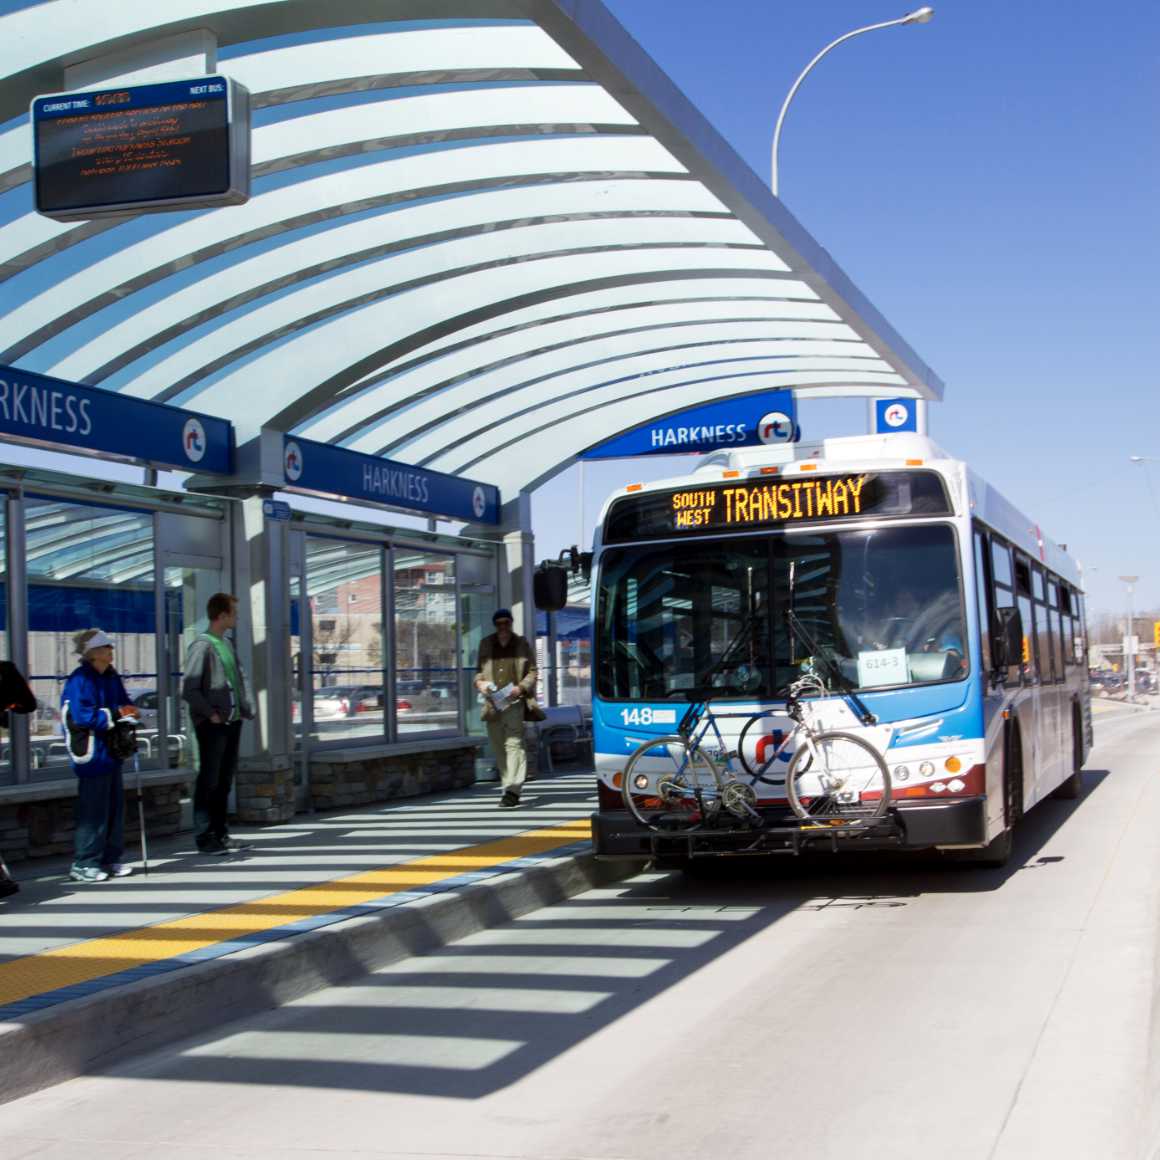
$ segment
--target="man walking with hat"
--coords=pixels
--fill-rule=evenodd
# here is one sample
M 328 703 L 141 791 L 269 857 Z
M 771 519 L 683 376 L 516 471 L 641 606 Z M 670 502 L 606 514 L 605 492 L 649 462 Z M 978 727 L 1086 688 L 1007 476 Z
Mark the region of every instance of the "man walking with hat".
M 535 701 L 537 670 L 533 648 L 525 638 L 513 632 L 513 619 L 510 609 L 500 608 L 492 617 L 496 631 L 482 640 L 480 645 L 475 686 L 484 697 L 483 719 L 487 726 L 489 740 L 499 770 L 503 793 L 499 804 L 501 808 L 512 808 L 518 805 L 526 774 L 526 757 L 524 749 L 524 719 L 540 720 L 544 715 Z

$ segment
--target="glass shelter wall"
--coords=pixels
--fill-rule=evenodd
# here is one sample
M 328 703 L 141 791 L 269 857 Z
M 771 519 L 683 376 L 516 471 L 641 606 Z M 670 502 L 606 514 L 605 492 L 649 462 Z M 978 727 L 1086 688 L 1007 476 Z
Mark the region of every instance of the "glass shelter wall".
M 53 780 L 71 776 L 59 710 L 64 684 L 82 659 L 75 653 L 74 636 L 88 628 L 102 628 L 114 641 L 114 664 L 140 714 L 140 762 L 143 769 L 190 768 L 195 758 L 180 689 L 184 654 L 194 636 L 205 626 L 205 600 L 222 586 L 225 503 L 200 497 L 160 498 L 139 488 L 101 502 L 51 493 L 55 485 L 45 480 L 45 494 L 8 494 L 0 531 L 0 651 L 6 657 L 25 649 L 26 672 L 39 706 L 27 719 L 28 742 L 13 753 L 8 732 L 0 756 L 0 785 L 26 780 Z M 172 549 L 175 544 L 198 553 L 193 566 Z M 11 629 L 23 623 L 27 626 L 16 643 Z M 23 615 L 13 616 L 14 600 Z
M 324 742 L 383 737 L 384 731 L 385 688 L 382 596 L 383 549 L 376 545 L 308 536 L 306 542 L 306 581 L 311 624 L 309 715 L 312 742 Z M 292 715 L 299 719 L 304 710 L 298 701 Z
M 480 731 L 473 679 L 479 640 L 491 628 L 490 617 L 495 605 L 496 559 L 495 554 L 384 542 L 383 538 L 347 539 L 305 531 L 291 552 L 290 605 L 292 722 L 295 748 L 400 741 L 423 735 L 453 735 Z
M 65 682 L 80 662 L 73 645 L 74 635 L 86 629 L 100 627 L 115 640 L 115 665 L 132 697 L 157 691 L 157 641 L 154 590 L 153 516 L 149 512 L 30 497 L 25 503 L 29 681 L 41 707 L 31 722 L 32 768 L 60 772 L 68 768 L 67 752 L 61 732 L 59 705 Z M 147 743 L 142 763 L 158 765 L 161 755 L 150 751 L 147 728 L 141 730 Z
M 456 556 L 400 549 L 393 552 L 396 718 L 399 735 L 436 731 L 458 732 L 461 691 L 459 679 Z

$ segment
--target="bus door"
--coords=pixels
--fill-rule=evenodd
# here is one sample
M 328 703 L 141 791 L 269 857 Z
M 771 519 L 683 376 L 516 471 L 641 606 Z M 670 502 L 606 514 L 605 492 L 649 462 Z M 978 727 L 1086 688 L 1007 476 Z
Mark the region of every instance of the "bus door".
M 1057 677 L 1047 601 L 1047 592 L 1043 570 L 1035 565 L 1030 565 L 1030 601 L 1021 596 L 1020 605 L 1025 608 L 1025 630 L 1031 638 L 1031 656 L 1037 690 L 1035 715 L 1036 753 L 1034 765 L 1025 771 L 1025 808 L 1044 797 L 1059 782 L 1062 772 L 1060 764 L 1062 701 L 1065 691 L 1056 681 Z M 1024 566 L 1020 560 L 1017 564 L 1017 574 Z

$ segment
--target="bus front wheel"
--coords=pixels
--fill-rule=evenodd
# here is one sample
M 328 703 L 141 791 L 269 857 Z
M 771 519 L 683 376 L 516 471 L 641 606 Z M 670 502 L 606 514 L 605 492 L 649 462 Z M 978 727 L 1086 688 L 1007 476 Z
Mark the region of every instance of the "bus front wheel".
M 1017 728 L 1009 727 L 1004 740 L 1003 800 L 1004 804 L 1004 830 L 981 849 L 956 852 L 953 856 L 954 861 L 982 868 L 1003 868 L 1009 861 L 1013 852 L 1013 831 L 1015 823 L 1023 814 L 1023 779 L 1021 738 Z

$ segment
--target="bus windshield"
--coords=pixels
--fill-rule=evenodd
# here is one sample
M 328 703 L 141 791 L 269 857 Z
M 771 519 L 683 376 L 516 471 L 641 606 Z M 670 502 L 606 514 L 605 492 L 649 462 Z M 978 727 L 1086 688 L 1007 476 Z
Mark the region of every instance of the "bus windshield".
M 602 556 L 597 594 L 596 655 L 598 695 L 615 700 L 682 698 L 692 689 L 714 690 L 717 696 L 773 698 L 811 664 L 831 689 L 897 688 L 965 678 L 968 666 L 959 553 L 953 528 L 942 525 L 891 525 L 871 530 L 803 532 L 724 539 L 669 542 L 609 549 Z

